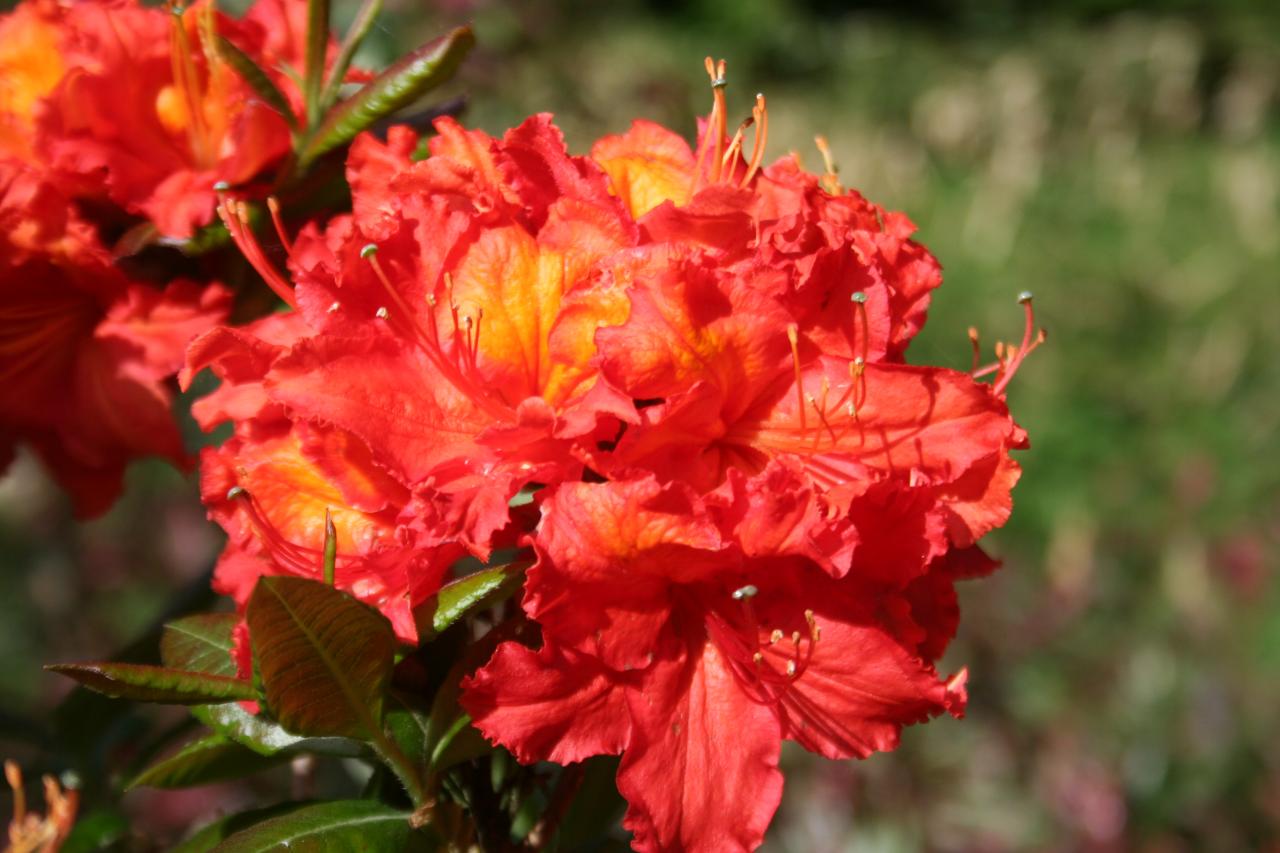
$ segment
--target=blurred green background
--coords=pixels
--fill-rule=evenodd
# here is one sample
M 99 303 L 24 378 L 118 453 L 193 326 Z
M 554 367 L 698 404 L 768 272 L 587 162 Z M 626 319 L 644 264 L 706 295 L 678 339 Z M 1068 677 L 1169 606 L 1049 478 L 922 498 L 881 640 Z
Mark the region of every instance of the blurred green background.
M 969 716 L 908 730 L 898 752 L 840 765 L 789 752 L 788 788 L 766 849 L 775 851 L 1042 850 L 1280 850 L 1280 385 L 1280 3 L 1174 0 L 1137 4 L 1108 0 L 889 3 L 785 2 L 453 2 L 392 7 L 369 50 L 370 62 L 383 60 L 454 23 L 473 20 L 481 43 L 451 89 L 470 95 L 465 121 L 497 133 L 534 111 L 554 111 L 576 153 L 641 116 L 689 134 L 710 103 L 701 59 L 709 53 L 729 59 L 731 115 L 747 115 L 756 90 L 769 97 L 771 159 L 794 149 L 816 168 L 815 132 L 828 136 L 845 184 L 912 218 L 946 270 L 927 328 L 908 354 L 918 361 L 965 367 L 970 359 L 966 328 L 978 325 L 986 343 L 1021 337 L 1017 292 L 1030 288 L 1049 338 L 1012 385 L 1010 404 L 1032 437 L 1011 523 L 986 541 L 1005 569 L 962 590 L 963 624 L 942 668 L 971 667 Z M 4 751 L 26 759 L 39 752 L 38 733 L 24 719 L 44 715 L 68 686 L 38 670 L 44 662 L 101 656 L 133 639 L 159 616 L 178 588 L 198 586 L 220 539 L 203 518 L 192 484 L 158 465 L 136 465 L 127 499 L 103 520 L 79 527 L 29 459 L 0 485 L 0 696 Z M 242 806 L 249 794 L 240 789 L 205 795 L 130 795 L 125 807 L 160 838 L 218 807 Z

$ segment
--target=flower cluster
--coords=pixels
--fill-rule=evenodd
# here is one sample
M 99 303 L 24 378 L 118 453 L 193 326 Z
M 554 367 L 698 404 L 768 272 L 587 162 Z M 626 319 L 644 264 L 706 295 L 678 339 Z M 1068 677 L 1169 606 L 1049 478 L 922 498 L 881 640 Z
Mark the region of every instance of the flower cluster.
M 145 6 L 135 0 L 59 3 L 54 0 L 28 0 L 0 18 L 0 369 L 0 471 L 12 460 L 16 443 L 29 444 L 73 496 L 78 515 L 95 515 L 107 509 L 119 493 L 124 465 L 142 455 L 160 455 L 184 466 L 188 461 L 170 411 L 172 395 L 167 382 L 182 364 L 184 349 L 193 336 L 227 319 L 232 293 L 215 282 L 154 274 L 121 260 L 137 242 L 185 240 L 215 220 L 216 184 L 247 185 L 279 164 L 291 150 L 291 130 L 281 111 L 263 101 L 227 62 L 230 51 L 250 58 L 273 75 L 273 82 L 297 109 L 302 96 L 283 66 L 301 67 L 301 33 L 305 32 L 306 3 L 299 0 L 258 0 L 240 21 L 217 13 L 211 0 L 173 9 Z
M 763 98 L 736 133 L 729 134 L 722 64 L 707 63 L 716 100 L 696 148 L 651 122 L 599 141 L 586 157 L 570 156 L 549 116 L 536 115 L 498 139 L 439 119 L 426 159 L 415 159 L 419 138 L 406 127 L 355 142 L 347 165 L 353 212 L 288 238 L 288 276 L 270 265 L 248 228 L 232 229 L 248 258 L 296 310 L 243 327 L 214 329 L 193 343 L 183 381 L 208 366 L 223 382 L 195 411 L 205 428 L 232 421 L 235 436 L 203 457 L 203 499 L 230 536 L 214 583 L 243 605 L 262 574 L 320 575 L 326 543 L 337 542 L 336 585 L 384 612 L 404 642 L 418 640 L 414 614 L 463 555 L 487 561 L 496 549 L 522 548 L 533 560 L 523 593 L 523 615 L 541 630 L 537 649 L 509 639 L 464 684 L 463 704 L 482 733 L 526 762 L 621 754 L 618 782 L 637 849 L 749 849 L 758 845 L 781 797 L 780 740 L 838 760 L 896 747 L 902 726 L 965 709 L 965 671 L 944 677 L 933 668 L 958 626 L 954 582 L 995 568 L 975 543 L 1008 517 L 1019 468 L 1009 454 L 1027 443 L 1003 399 L 1008 381 L 1037 341 L 1027 300 L 1027 338 L 971 372 L 906 364 L 905 350 L 920 327 L 941 271 L 906 219 L 842 188 L 832 168 L 813 176 L 792 155 L 764 166 L 768 118 Z

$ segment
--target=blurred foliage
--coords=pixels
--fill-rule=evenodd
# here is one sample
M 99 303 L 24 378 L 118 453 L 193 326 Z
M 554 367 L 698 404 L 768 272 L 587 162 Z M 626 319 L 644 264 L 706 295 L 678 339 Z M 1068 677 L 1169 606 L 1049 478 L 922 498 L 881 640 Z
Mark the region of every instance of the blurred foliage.
M 845 184 L 911 216 L 947 271 L 926 330 L 910 351 L 919 360 L 966 367 L 970 323 L 982 330 L 985 347 L 1022 332 L 1016 293 L 1030 288 L 1050 337 L 1011 387 L 1011 405 L 1033 438 L 1012 522 L 987 541 L 1006 568 L 961 592 L 965 619 L 944 668 L 971 668 L 969 718 L 908 730 L 898 753 L 840 765 L 789 752 L 788 790 L 769 850 L 1244 850 L 1280 845 L 1280 584 L 1280 357 L 1280 8 L 1273 3 L 1089 0 L 840 4 L 835 2 L 467 2 L 452 0 L 425 12 L 419 4 L 396 3 L 372 43 L 386 58 L 451 24 L 474 20 L 479 46 L 454 87 L 470 95 L 466 121 L 498 133 L 539 109 L 554 112 L 574 150 L 643 116 L 690 134 L 709 101 L 700 61 L 708 52 L 730 60 L 730 107 L 746 116 L 755 90 L 769 96 L 772 156 L 794 149 L 816 167 L 815 132 L 829 137 Z M 30 728 L 66 687 L 38 672 L 38 663 L 96 656 L 131 639 L 159 616 L 172 591 L 200 576 L 218 545 L 189 484 L 155 466 L 135 469 L 129 499 L 104 520 L 78 527 L 29 463 L 0 486 L 0 648 L 11 665 L 0 676 L 6 753 L 42 761 Z M 213 795 L 134 791 L 124 808 L 159 838 L 249 797 L 221 789 Z

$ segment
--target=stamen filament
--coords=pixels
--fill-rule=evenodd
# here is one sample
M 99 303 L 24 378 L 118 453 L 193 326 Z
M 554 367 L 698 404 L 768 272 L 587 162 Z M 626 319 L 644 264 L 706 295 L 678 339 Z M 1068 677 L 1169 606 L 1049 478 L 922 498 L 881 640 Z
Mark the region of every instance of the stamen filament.
M 1019 302 L 1024 306 L 1025 318 L 1024 336 L 1021 345 L 1010 354 L 1008 364 L 1001 377 L 997 380 L 993 390 L 997 395 L 1002 394 L 1025 359 L 1027 355 L 1042 343 L 1046 337 L 1043 329 L 1036 332 L 1033 304 L 1033 295 L 1029 292 L 1025 291 L 1019 295 Z
M 824 163 L 825 173 L 820 182 L 824 190 L 833 195 L 839 195 L 843 193 L 843 189 L 838 177 L 838 169 L 833 159 L 827 139 L 819 134 L 815 139 L 815 144 L 821 155 Z
M 757 94 L 755 107 L 753 107 L 753 116 L 755 128 L 755 136 L 753 141 L 752 156 L 746 173 L 739 186 L 746 187 L 762 165 L 767 139 L 768 120 L 764 94 Z
M 794 323 L 787 326 L 787 335 L 793 357 L 794 379 L 796 387 L 797 406 L 799 411 L 800 426 L 801 430 L 807 430 L 807 424 L 805 398 L 803 387 L 801 366 L 798 345 L 798 328 Z
M 171 30 L 171 59 L 174 84 L 182 94 L 187 113 L 187 134 L 197 164 L 206 168 L 211 165 L 211 155 L 208 144 L 208 135 L 202 111 L 202 92 L 185 21 L 185 9 L 175 1 L 170 7 L 173 23 Z
M 269 196 L 266 201 L 267 206 L 275 229 L 280 240 L 287 253 L 292 254 L 293 248 L 292 242 L 288 236 L 281 217 L 279 204 L 277 199 L 273 196 Z
M 250 264 L 259 274 L 270 289 L 291 308 L 296 310 L 297 306 L 292 287 L 272 264 L 268 261 L 249 224 L 248 208 L 244 202 L 224 197 L 217 209 L 220 218 L 226 227 L 233 241 Z

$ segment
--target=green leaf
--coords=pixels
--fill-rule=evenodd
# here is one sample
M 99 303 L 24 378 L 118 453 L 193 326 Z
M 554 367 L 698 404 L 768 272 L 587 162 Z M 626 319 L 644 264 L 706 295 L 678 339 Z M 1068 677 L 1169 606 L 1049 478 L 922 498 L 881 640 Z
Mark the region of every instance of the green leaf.
M 325 509 L 325 535 L 323 551 L 323 577 L 325 584 L 331 587 L 335 586 L 336 568 L 337 542 L 336 529 L 329 508 Z
M 389 693 L 385 718 L 385 728 L 390 737 L 415 766 L 424 767 L 428 764 L 430 753 L 430 726 L 428 716 L 412 704 L 409 698 L 394 690 Z
M 367 749 L 361 742 L 345 738 L 327 737 L 319 738 L 301 737 L 289 733 L 278 724 L 265 717 L 248 713 L 238 703 L 197 706 L 191 709 L 193 716 L 208 727 L 260 755 L 269 756 L 282 752 L 291 754 L 310 753 L 340 757 L 359 757 L 367 754 Z
M 429 765 L 433 771 L 440 772 L 461 763 L 492 753 L 494 748 L 472 724 L 470 716 L 464 713 L 452 720 L 448 727 L 441 731 L 432 751 Z
M 267 851 L 298 850 L 310 853 L 353 853 L 357 851 L 424 851 L 433 848 L 428 837 L 412 830 L 409 824 L 409 813 L 369 800 L 348 800 L 306 805 L 236 832 L 209 850 L 219 853 L 263 853 Z
M 314 581 L 292 577 L 264 577 L 259 580 L 247 607 L 247 620 L 268 706 L 285 730 L 301 735 L 350 737 L 367 740 L 380 738 L 384 700 L 392 670 L 396 641 L 390 624 L 381 614 L 340 591 Z
M 337 99 L 354 55 L 367 36 L 382 8 L 382 0 L 364 0 L 343 42 L 338 55 L 330 70 L 328 79 L 320 101 L 322 110 L 327 111 Z
M 422 641 L 428 641 L 444 631 L 471 611 L 494 605 L 512 594 L 522 582 L 527 563 L 518 563 L 480 570 L 444 585 L 436 595 L 426 600 L 414 610 L 415 623 Z
M 233 646 L 233 632 L 240 619 L 235 613 L 210 613 L 190 616 L 168 623 L 164 627 L 160 643 L 161 660 L 166 667 L 227 677 L 237 677 L 237 672 L 231 653 Z
M 189 787 L 239 778 L 276 765 L 288 757 L 282 755 L 274 757 L 263 756 L 216 732 L 186 745 L 176 753 L 151 765 L 128 783 L 127 788 L 143 786 L 168 789 Z
M 131 699 L 135 701 L 174 704 L 203 704 L 257 699 L 251 684 L 232 678 L 146 665 L 104 662 L 97 663 L 62 664 L 48 665 L 46 669 L 72 678 L 89 688 L 110 697 Z
M 216 49 L 220 58 L 226 61 L 253 90 L 262 98 L 264 102 L 283 117 L 291 130 L 297 130 L 298 122 L 285 96 L 261 67 L 230 40 L 220 35 L 216 39 Z
M 459 27 L 403 57 L 330 112 L 302 149 L 298 157 L 300 169 L 304 169 L 320 155 L 348 141 L 377 121 L 411 103 L 422 95 L 450 78 L 474 43 L 474 36 L 469 27 Z
M 293 802 L 284 802 L 263 808 L 227 815 L 204 826 L 186 840 L 173 849 L 170 853 L 207 853 L 236 833 L 249 828 L 268 819 L 292 812 L 308 804 Z
M 60 853 L 93 853 L 109 848 L 126 837 L 129 830 L 129 820 L 122 814 L 114 810 L 98 809 L 77 817 L 73 828 L 60 847 Z
M 248 713 L 237 702 L 217 705 L 204 705 L 191 708 L 192 715 L 208 727 L 260 755 L 271 756 L 283 750 L 349 757 L 365 754 L 362 745 L 354 741 L 338 738 L 304 738 L 286 732 L 281 726 L 265 717 Z M 161 640 L 161 657 L 166 666 L 217 675 L 236 675 L 236 670 L 231 655 L 234 627 L 240 620 L 236 614 L 218 613 L 191 616 L 166 624 Z

